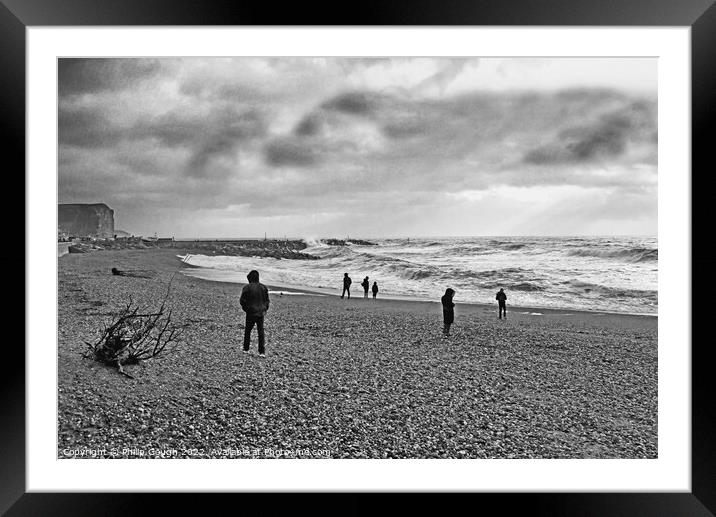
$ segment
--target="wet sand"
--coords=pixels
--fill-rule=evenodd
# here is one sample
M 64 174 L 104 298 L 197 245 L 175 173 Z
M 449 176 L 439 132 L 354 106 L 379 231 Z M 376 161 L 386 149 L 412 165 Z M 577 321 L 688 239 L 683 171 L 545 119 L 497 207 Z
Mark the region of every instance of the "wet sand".
M 58 257 L 58 300 L 59 457 L 77 456 L 79 450 L 89 451 L 85 457 L 211 457 L 452 458 L 655 458 L 657 454 L 657 317 L 509 307 L 509 320 L 497 320 L 497 307 L 457 304 L 451 338 L 443 338 L 440 303 L 373 298 L 274 294 L 266 320 L 267 358 L 258 358 L 254 332 L 251 355 L 240 353 L 244 318 L 237 301 L 242 285 L 212 282 L 182 275 L 181 249 L 99 251 Z M 147 307 L 158 306 L 173 275 L 169 301 L 177 321 L 189 324 L 182 342 L 150 361 L 126 368 L 136 379 L 123 378 L 116 370 L 82 357 L 86 341 L 94 341 L 102 324 L 131 299 Z M 150 278 L 112 276 L 110 268 L 140 271 Z

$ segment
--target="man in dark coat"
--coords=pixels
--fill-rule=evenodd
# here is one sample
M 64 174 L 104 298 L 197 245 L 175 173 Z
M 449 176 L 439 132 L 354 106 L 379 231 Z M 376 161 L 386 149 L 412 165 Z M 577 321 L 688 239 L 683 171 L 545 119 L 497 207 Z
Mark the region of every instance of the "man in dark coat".
M 368 294 L 370 286 L 369 279 L 367 275 L 362 282 L 361 284 L 364 289 L 364 298 L 368 299 Z
M 243 287 L 240 298 L 240 304 L 246 315 L 243 349 L 245 353 L 249 353 L 250 343 L 250 335 L 254 325 L 257 327 L 258 337 L 258 349 L 260 357 L 265 357 L 265 348 L 264 317 L 269 308 L 269 296 L 267 287 L 259 282 L 259 274 L 256 270 L 252 270 L 247 276 L 249 283 Z
M 348 275 L 348 273 L 344 273 L 343 284 L 343 291 L 341 297 L 343 299 L 346 293 L 348 294 L 348 299 L 350 299 L 350 286 L 352 282 L 351 278 Z
M 502 287 L 496 295 L 496 299 L 498 302 L 499 319 L 503 319 L 502 318 L 503 313 L 506 320 L 506 301 L 507 297 Z

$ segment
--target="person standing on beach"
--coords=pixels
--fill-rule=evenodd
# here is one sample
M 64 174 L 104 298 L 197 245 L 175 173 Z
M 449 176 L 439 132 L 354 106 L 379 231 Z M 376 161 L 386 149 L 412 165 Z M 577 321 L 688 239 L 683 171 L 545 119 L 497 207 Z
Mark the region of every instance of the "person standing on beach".
M 506 320 L 506 304 L 507 296 L 502 287 L 496 295 L 496 299 L 498 302 L 499 319 L 502 319 L 503 312 Z
M 348 275 L 348 273 L 344 273 L 343 284 L 343 291 L 341 297 L 341 298 L 345 298 L 344 297 L 347 292 L 348 298 L 349 300 L 350 298 L 350 286 L 352 282 L 351 278 Z
M 377 294 L 379 289 L 378 290 L 377 282 L 374 281 L 372 288 L 373 299 L 376 299 Z
M 441 301 L 443 310 L 444 324 L 443 335 L 447 337 L 450 335 L 450 327 L 454 321 L 454 308 L 455 304 L 453 301 L 453 299 L 455 292 L 452 288 L 447 288 L 444 295 L 442 296 Z
M 265 357 L 265 346 L 264 317 L 269 308 L 269 296 L 267 287 L 263 284 L 259 282 L 259 273 L 255 270 L 251 270 L 247 276 L 249 283 L 243 287 L 240 298 L 240 304 L 246 315 L 243 348 L 243 353 L 248 353 L 250 346 L 250 337 L 253 327 L 256 326 L 258 335 L 258 351 L 260 357 Z
M 367 275 L 362 282 L 361 284 L 364 289 L 364 298 L 367 299 L 368 297 L 369 288 L 370 288 L 369 278 Z

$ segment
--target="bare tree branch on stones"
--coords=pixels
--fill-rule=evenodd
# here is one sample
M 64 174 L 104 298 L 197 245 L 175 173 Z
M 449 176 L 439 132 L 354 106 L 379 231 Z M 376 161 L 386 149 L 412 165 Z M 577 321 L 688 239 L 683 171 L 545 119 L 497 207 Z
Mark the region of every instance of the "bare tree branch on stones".
M 157 311 L 143 312 L 138 304 L 134 304 L 131 295 L 127 304 L 109 323 L 104 326 L 98 339 L 93 342 L 84 341 L 88 348 L 84 357 L 91 357 L 105 364 L 116 366 L 120 374 L 134 378 L 123 370 L 123 365 L 135 364 L 156 357 L 164 351 L 168 345 L 179 342 L 181 336 L 187 325 L 175 323 L 172 319 L 172 310 L 166 306 L 175 272 L 170 279 L 166 293 Z

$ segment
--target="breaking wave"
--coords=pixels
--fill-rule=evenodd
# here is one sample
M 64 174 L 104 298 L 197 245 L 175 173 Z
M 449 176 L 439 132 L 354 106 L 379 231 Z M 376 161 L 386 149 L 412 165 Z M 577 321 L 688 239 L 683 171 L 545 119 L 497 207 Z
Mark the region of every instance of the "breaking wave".
M 658 261 L 658 249 L 645 248 L 639 247 L 640 248 L 622 249 L 589 249 L 591 248 L 571 250 L 566 253 L 569 255 L 579 257 L 591 257 L 602 258 L 619 259 L 627 261 L 635 262 Z
M 318 256 L 319 260 L 280 260 L 269 258 L 191 255 L 189 263 L 198 267 L 188 274 L 244 283 L 246 271 L 258 269 L 265 283 L 276 286 L 299 286 L 320 288 L 330 293 L 340 294 L 343 272 L 353 277 L 353 288 L 361 291 L 360 282 L 366 276 L 379 283 L 380 296 L 406 296 L 438 301 L 447 287 L 455 288 L 457 302 L 494 303 L 495 292 L 503 287 L 508 295 L 508 303 L 516 306 L 656 314 L 658 301 L 657 278 L 658 252 L 655 238 L 554 238 L 492 238 L 371 239 L 376 245 L 327 245 L 319 239 L 304 239 L 308 247 L 303 252 Z

